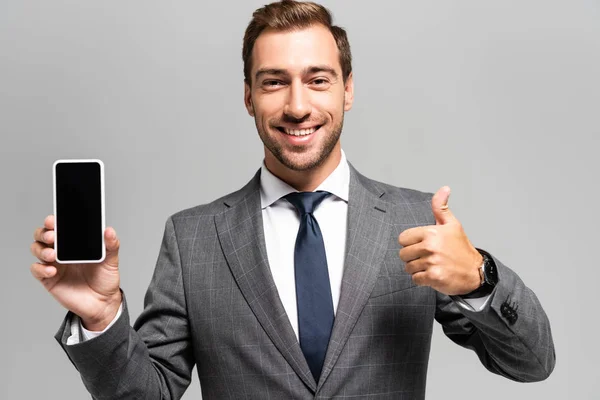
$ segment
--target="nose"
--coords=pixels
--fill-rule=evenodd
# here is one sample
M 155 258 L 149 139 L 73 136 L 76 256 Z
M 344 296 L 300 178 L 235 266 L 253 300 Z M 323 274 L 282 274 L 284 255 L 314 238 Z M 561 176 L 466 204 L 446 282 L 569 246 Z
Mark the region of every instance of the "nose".
M 306 117 L 312 112 L 308 90 L 301 82 L 295 81 L 290 86 L 287 101 L 284 107 L 284 114 L 298 120 L 304 119 Z

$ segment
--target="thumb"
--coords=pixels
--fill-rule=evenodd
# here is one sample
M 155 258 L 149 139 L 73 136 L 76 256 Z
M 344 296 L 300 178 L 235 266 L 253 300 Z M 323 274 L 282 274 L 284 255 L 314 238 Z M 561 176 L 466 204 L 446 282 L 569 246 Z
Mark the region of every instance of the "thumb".
M 432 198 L 431 202 L 433 214 L 435 218 L 437 225 L 443 225 L 454 221 L 455 218 L 448 206 L 448 200 L 451 192 L 450 187 L 444 186 L 437 191 Z
M 104 262 L 105 263 L 113 267 L 118 267 L 118 254 L 120 243 L 115 231 L 112 227 L 107 227 L 104 234 L 106 250 L 106 256 Z

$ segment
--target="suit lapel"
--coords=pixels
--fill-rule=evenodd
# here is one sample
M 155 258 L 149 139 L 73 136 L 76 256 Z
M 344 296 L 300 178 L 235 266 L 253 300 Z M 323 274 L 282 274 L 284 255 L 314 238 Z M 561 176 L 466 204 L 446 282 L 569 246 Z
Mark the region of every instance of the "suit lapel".
M 316 391 L 316 383 L 311 373 L 279 296 L 271 272 L 267 256 L 260 200 L 260 170 L 248 185 L 236 194 L 234 200 L 225 201 L 228 209 L 224 212 L 215 216 L 215 223 L 220 242 L 225 256 L 232 273 L 244 297 L 261 325 L 269 337 L 293 369 L 311 390 Z
M 385 193 L 374 186 L 372 189 L 377 195 L 368 190 L 365 185 L 373 186 L 350 165 L 350 182 L 348 208 L 348 216 L 345 263 L 339 303 L 330 340 L 319 383 L 319 388 L 325 382 L 345 345 L 356 322 L 366 304 L 376 282 L 389 239 L 391 225 L 389 221 L 391 212 L 387 212 L 390 205 L 379 198 Z

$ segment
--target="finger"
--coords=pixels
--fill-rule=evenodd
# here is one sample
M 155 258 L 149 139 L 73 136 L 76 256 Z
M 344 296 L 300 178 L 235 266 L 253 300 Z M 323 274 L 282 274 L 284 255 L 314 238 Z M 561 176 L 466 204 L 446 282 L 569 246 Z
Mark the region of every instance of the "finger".
M 34 240 L 45 244 L 52 245 L 54 244 L 54 239 L 55 235 L 54 230 L 49 230 L 46 228 L 37 228 L 34 233 Z
M 30 248 L 32 254 L 36 257 L 43 263 L 51 263 L 55 261 L 55 253 L 54 249 L 47 246 L 39 242 L 33 242 Z
M 33 237 L 35 241 L 45 243 L 44 238 L 43 240 L 43 235 L 46 230 L 45 228 L 39 228 L 35 229 Z
M 49 215 L 45 218 L 44 223 L 44 227 L 49 230 L 54 230 L 55 226 L 55 219 L 54 215 Z
M 44 264 L 37 263 L 33 263 L 30 268 L 31 273 L 36 279 L 41 280 L 54 277 L 57 273 L 57 269 L 53 266 Z
M 419 286 L 430 286 L 427 278 L 426 271 L 421 271 L 423 272 L 418 272 L 412 275 L 412 279 L 415 284 Z
M 49 230 L 44 233 L 43 236 L 45 243 L 51 247 L 55 246 L 54 245 L 55 239 L 55 231 L 53 230 Z
M 417 259 L 430 255 L 432 253 L 423 245 L 423 241 L 418 243 L 404 247 L 399 251 L 399 255 L 402 261 L 406 263 L 410 262 Z
M 440 225 L 446 224 L 454 221 L 455 218 L 450 210 L 448 206 L 448 202 L 451 190 L 449 186 L 444 186 L 437 191 L 432 198 L 431 202 L 432 208 L 433 213 L 437 224 Z
M 116 267 L 118 266 L 118 253 L 120 246 L 120 242 L 117 236 L 116 232 L 111 226 L 105 229 L 104 235 L 106 248 L 106 254 L 105 263 L 111 266 Z
M 413 245 L 422 241 L 425 237 L 427 227 L 418 227 L 407 229 L 400 234 L 398 238 L 399 244 L 405 247 Z
M 420 272 L 428 270 L 427 269 L 428 265 L 429 265 L 427 261 L 423 259 L 416 259 L 414 260 L 409 262 L 405 264 L 405 269 L 409 274 L 413 275 Z

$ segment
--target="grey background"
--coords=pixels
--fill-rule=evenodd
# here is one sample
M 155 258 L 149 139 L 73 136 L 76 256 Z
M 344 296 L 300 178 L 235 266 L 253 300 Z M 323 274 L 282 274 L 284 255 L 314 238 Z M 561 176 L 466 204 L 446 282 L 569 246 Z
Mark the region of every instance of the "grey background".
M 492 252 L 515 270 L 538 295 L 552 323 L 557 355 L 556 370 L 546 382 L 521 385 L 486 372 L 473 353 L 450 343 L 436 323 L 427 385 L 429 399 L 506 399 L 593 399 L 598 393 L 600 349 L 596 303 L 599 208 L 598 170 L 600 87 L 600 4 L 595 1 L 355 1 L 324 1 L 333 12 L 337 23 L 347 28 L 354 56 L 356 102 L 347 115 L 342 142 L 349 160 L 368 177 L 431 192 L 448 183 L 454 191 L 449 203 L 475 244 Z M 253 10 L 266 1 L 211 2 L 185 1 L 172 2 L 146 1 L 108 2 L 1 0 L 0 5 L 0 195 L 3 313 L 0 332 L 0 399 L 79 399 L 88 397 L 77 373 L 52 337 L 65 312 L 29 274 L 31 233 L 52 210 L 52 162 L 59 158 L 101 158 L 106 164 L 107 224 L 115 227 L 122 241 L 121 260 L 122 286 L 127 293 L 133 319 L 138 315 L 156 260 L 166 218 L 180 209 L 207 202 L 243 185 L 260 165 L 263 147 L 243 106 L 241 47 L 243 33 Z M 201 397 L 196 375 L 184 399 Z M 230 167 L 215 169 L 225 159 Z

